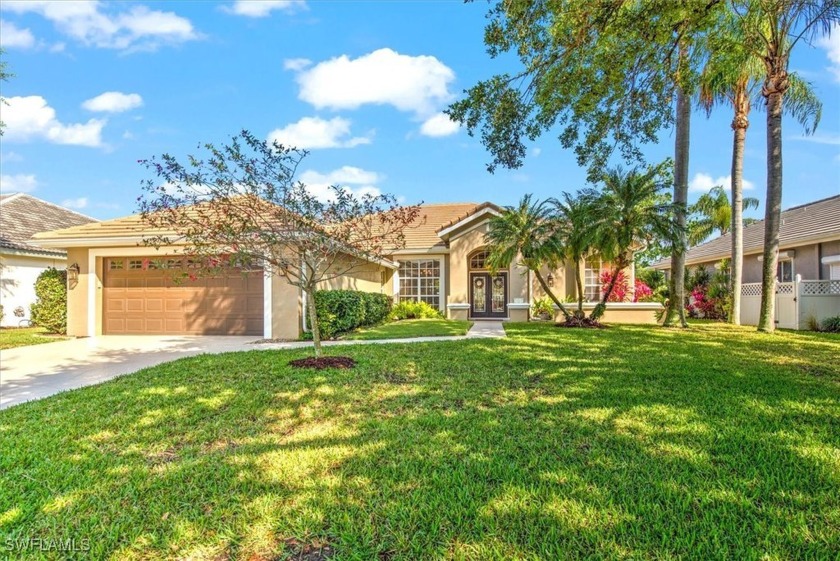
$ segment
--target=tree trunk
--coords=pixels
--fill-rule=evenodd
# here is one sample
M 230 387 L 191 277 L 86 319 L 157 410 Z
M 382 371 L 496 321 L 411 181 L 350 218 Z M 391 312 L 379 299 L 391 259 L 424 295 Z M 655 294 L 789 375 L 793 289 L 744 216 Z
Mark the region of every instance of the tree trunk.
M 626 263 L 622 261 L 616 265 L 616 267 L 611 274 L 611 279 L 598 305 L 597 304 L 590 315 L 590 319 L 597 322 L 604 314 L 606 310 L 606 305 L 613 291 L 618 279 L 619 273 L 621 271 L 626 267 Z
M 688 188 L 689 141 L 691 104 L 689 96 L 678 86 L 677 91 L 674 175 L 674 192 L 673 201 L 676 206 L 676 222 L 680 227 L 679 242 L 672 251 L 671 270 L 670 296 L 664 322 L 664 326 L 673 326 L 677 320 L 681 327 L 687 327 L 685 315 L 685 254 L 687 246 L 687 237 L 685 232 Z
M 775 299 L 779 241 L 779 233 L 782 195 L 782 112 L 786 75 L 774 79 L 768 78 L 764 87 L 767 109 L 767 183 L 763 258 L 762 267 L 762 291 L 760 313 L 758 331 L 771 332 L 775 331 Z
M 533 268 L 534 273 L 538 281 L 545 292 L 558 307 L 563 314 L 566 320 L 570 319 L 571 316 L 568 311 L 563 304 L 555 295 L 537 268 Z
M 574 270 L 577 292 L 577 310 L 575 315 L 578 319 L 582 319 L 586 316 L 583 310 L 584 294 L 583 282 L 581 277 L 581 273 L 579 265 L 580 260 L 575 261 Z
M 742 279 L 743 261 L 743 162 L 746 132 L 749 125 L 748 119 L 749 101 L 745 92 L 741 92 L 743 99 L 736 93 L 735 99 L 736 107 L 736 114 L 732 122 L 733 136 L 733 149 L 731 171 L 732 192 L 731 231 L 731 269 L 730 287 L 732 295 L 732 300 L 729 321 L 736 325 L 740 325 Z
M 316 357 L 322 356 L 322 352 L 320 330 L 318 325 L 315 298 L 316 291 L 314 288 L 310 290 L 306 290 L 307 301 L 307 305 L 309 317 L 310 328 L 312 335 L 314 347 L 314 353 Z

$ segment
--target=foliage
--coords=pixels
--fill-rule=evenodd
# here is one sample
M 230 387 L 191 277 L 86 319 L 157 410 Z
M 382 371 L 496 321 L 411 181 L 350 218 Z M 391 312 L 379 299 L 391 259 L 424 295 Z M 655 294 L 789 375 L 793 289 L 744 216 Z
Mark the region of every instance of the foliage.
M 451 336 L 465 336 L 473 322 L 462 320 L 434 319 L 406 319 L 404 320 L 391 322 L 367 328 L 358 329 L 342 337 L 342 339 L 353 340 L 368 340 Z
M 7 70 L 8 63 L 1 58 L 5 55 L 5 50 L 0 47 L 0 83 L 7 81 L 15 75 Z M 0 119 L 0 136 L 3 136 L 5 127 L 5 123 Z M 0 94 L 0 106 L 4 105 L 8 105 L 4 97 Z
M 657 269 L 647 268 L 637 268 L 636 273 L 636 277 L 641 280 L 653 290 L 655 291 L 662 286 L 666 286 L 667 282 L 663 271 Z
M 546 296 L 546 297 L 535 299 L 531 307 L 531 316 L 536 318 L 545 319 L 553 319 L 554 315 L 554 303 L 550 297 Z
M 358 196 L 340 186 L 334 186 L 320 196 L 295 179 L 297 168 L 307 152 L 264 141 L 244 130 L 224 145 L 203 144 L 204 157 L 188 156 L 185 164 L 168 154 L 140 162 L 157 176 L 145 182 L 139 202 L 141 214 L 150 232 L 144 242 L 155 247 L 170 245 L 175 241 L 184 245 L 184 254 L 198 257 L 205 268 L 201 273 L 216 272 L 210 261 L 228 253 L 236 263 L 263 263 L 267 273 L 278 275 L 307 294 L 308 309 L 316 357 L 321 353 L 315 293 L 321 283 L 343 276 L 382 260 L 392 251 L 404 246 L 404 228 L 419 218 L 419 206 L 400 206 L 394 196 L 369 194 Z
M 699 244 L 716 233 L 725 234 L 730 231 L 732 222 L 732 207 L 727 193 L 721 185 L 713 187 L 708 193 L 702 194 L 694 204 L 688 208 L 691 215 L 688 226 L 689 230 L 688 240 L 691 245 Z M 743 209 L 757 209 L 759 205 L 759 199 L 752 197 L 745 197 L 742 201 Z M 744 218 L 742 224 L 747 225 L 757 221 L 754 219 Z
M 31 306 L 31 312 L 32 324 L 44 328 L 50 333 L 65 334 L 67 330 L 67 274 L 65 270 L 60 270 L 51 267 L 43 271 L 38 277 L 35 284 L 36 301 Z
M 691 274 L 686 276 L 692 283 L 689 300 L 686 308 L 691 317 L 718 320 L 728 320 L 732 304 L 729 269 L 729 260 L 723 260 L 718 266 L 714 273 L 703 267 L 699 267 Z
M 389 314 L 389 319 L 393 321 L 409 319 L 443 319 L 443 315 L 441 311 L 424 301 L 406 300 L 401 300 L 394 305 Z
M 834 316 L 824 319 L 821 325 L 821 330 L 825 332 L 834 333 L 840 333 L 840 316 Z
M 602 294 L 607 291 L 609 286 L 613 284 L 613 289 L 608 302 L 625 302 L 630 301 L 635 302 L 652 301 L 653 291 L 642 279 L 636 278 L 634 282 L 634 289 L 632 293 L 632 300 L 630 300 L 631 295 L 629 287 L 629 280 L 626 276 L 623 270 L 617 272 L 617 278 L 613 279 L 616 274 L 612 271 L 603 271 L 600 276 L 601 288 Z
M 343 333 L 350 331 L 358 327 L 378 324 L 387 318 L 392 306 L 392 299 L 388 295 L 360 291 L 344 290 L 318 290 L 315 294 L 315 304 L 320 332 L 323 338 L 332 339 Z
M 329 543 L 338 559 L 688 559 L 835 559 L 840 533 L 837 523 L 838 381 L 837 334 L 780 332 L 773 337 L 725 324 L 698 324 L 688 333 L 619 324 L 605 330 L 568 330 L 532 323 L 505 325 L 508 338 L 386 345 L 355 345 L 324 351 L 354 358 L 356 369 L 313 372 L 288 367 L 288 361 L 307 357 L 307 350 L 253 351 L 188 357 L 110 381 L 0 411 L 0 489 L 4 538 L 24 540 L 29 536 L 89 536 L 91 550 L 78 556 L 93 559 L 284 559 L 288 543 Z

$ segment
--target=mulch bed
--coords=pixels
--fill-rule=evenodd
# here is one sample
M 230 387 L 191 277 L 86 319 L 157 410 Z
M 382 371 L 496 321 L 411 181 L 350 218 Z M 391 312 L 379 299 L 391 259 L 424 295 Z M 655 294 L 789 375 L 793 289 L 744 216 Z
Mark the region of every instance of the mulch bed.
M 309 357 L 302 359 L 294 360 L 287 363 L 291 366 L 299 368 L 311 368 L 321 370 L 328 368 L 347 369 L 354 368 L 356 364 L 355 360 L 349 357 L 333 356 L 324 356 L 320 357 Z
M 586 318 L 572 317 L 563 322 L 557 322 L 554 327 L 575 328 L 587 328 L 604 329 L 606 326 L 597 321 Z

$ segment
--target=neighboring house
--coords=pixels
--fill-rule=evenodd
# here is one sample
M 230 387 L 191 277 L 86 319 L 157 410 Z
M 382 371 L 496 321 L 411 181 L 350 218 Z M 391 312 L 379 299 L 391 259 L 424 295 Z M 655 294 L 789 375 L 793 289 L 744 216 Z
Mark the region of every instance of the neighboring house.
M 187 273 L 194 262 L 178 256 L 178 247 L 155 249 L 143 245 L 143 235 L 149 233 L 138 215 L 39 234 L 36 241 L 41 247 L 67 249 L 69 260 L 80 265 L 79 279 L 68 295 L 68 333 L 79 336 L 106 334 L 243 334 L 295 339 L 306 327 L 304 294 L 281 278 L 256 272 L 174 283 L 172 269 Z M 501 214 L 501 208 L 491 203 L 424 204 L 418 220 L 405 231 L 405 248 L 394 251 L 385 262 L 372 263 L 322 286 L 385 293 L 399 299 L 422 300 L 436 307 L 449 318 L 527 321 L 532 301 L 544 295 L 528 271 L 513 262 L 507 269 L 491 274 L 486 265 L 485 235 L 490 217 Z M 658 304 L 615 303 L 608 306 L 606 321 L 653 322 Z M 574 295 L 575 284 L 571 269 L 561 268 L 549 272 L 556 294 L 562 299 Z M 589 262 L 585 274 L 587 293 L 593 300 L 600 294 L 600 262 Z
M 32 245 L 30 237 L 39 232 L 82 225 L 96 221 L 92 218 L 23 193 L 0 195 L 0 303 L 3 307 L 4 315 L 1 326 L 26 325 L 30 318 L 30 305 L 35 302 L 34 284 L 39 274 L 50 266 L 61 269 L 67 267 L 67 253 L 61 248 L 46 248 Z M 15 309 L 23 313 L 15 316 Z
M 779 235 L 779 262 L 777 268 L 777 278 L 779 282 L 776 321 L 780 326 L 796 329 L 805 329 L 809 318 L 821 318 L 840 314 L 840 195 L 790 208 L 782 212 Z M 757 324 L 758 304 L 761 294 L 764 221 L 759 221 L 744 227 L 744 245 L 742 305 L 742 324 Z M 686 256 L 686 264 L 691 269 L 702 267 L 713 269 L 722 260 L 731 257 L 731 234 L 728 233 L 689 249 Z M 670 273 L 670 259 L 654 263 L 653 267 Z

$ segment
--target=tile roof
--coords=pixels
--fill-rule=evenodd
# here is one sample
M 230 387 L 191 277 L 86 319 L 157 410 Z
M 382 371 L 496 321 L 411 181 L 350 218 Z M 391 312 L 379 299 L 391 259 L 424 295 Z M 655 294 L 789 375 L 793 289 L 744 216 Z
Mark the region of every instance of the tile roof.
M 5 194 L 0 199 L 0 247 L 15 250 L 48 255 L 66 255 L 64 251 L 53 249 L 48 250 L 31 244 L 32 236 L 40 232 L 88 224 L 96 223 L 96 219 L 81 214 L 76 212 L 23 193 Z
M 489 204 L 479 205 L 475 203 L 442 203 L 440 204 L 426 204 L 421 206 L 419 218 L 404 231 L 405 249 L 429 250 L 446 249 L 446 244 L 436 233 L 446 225 L 457 222 Z M 78 240 L 140 237 L 151 232 L 138 214 L 124 217 L 47 232 L 36 235 L 36 239 L 49 240 L 50 245 L 58 245 L 63 241 L 74 240 L 74 244 L 78 246 Z
M 840 240 L 840 195 L 838 195 L 787 209 L 781 213 L 781 222 L 779 234 L 780 249 L 803 245 L 816 240 L 836 239 Z M 687 265 L 692 265 L 726 258 L 731 255 L 731 234 L 727 233 L 719 237 L 691 248 L 687 251 L 686 259 Z M 762 220 L 744 227 L 744 253 L 749 254 L 763 251 L 764 229 L 764 221 Z M 654 263 L 653 268 L 670 268 L 670 259 Z
M 437 204 L 425 204 L 421 206 L 420 215 L 416 223 L 410 226 L 404 231 L 405 243 L 405 249 L 446 249 L 446 243 L 438 236 L 437 232 L 447 226 L 456 223 L 474 212 L 477 207 L 482 206 L 475 203 L 439 203 Z

